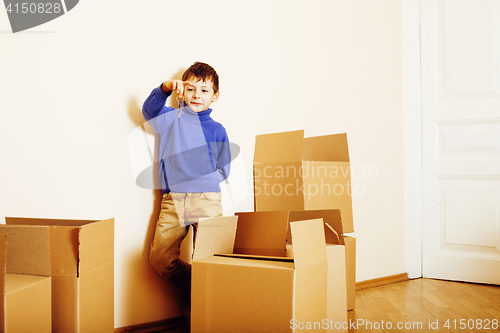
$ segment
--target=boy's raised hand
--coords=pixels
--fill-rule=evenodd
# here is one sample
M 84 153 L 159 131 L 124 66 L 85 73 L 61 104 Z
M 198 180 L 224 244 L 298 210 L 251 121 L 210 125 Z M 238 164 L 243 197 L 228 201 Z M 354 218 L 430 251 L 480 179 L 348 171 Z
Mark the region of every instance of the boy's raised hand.
M 167 80 L 169 81 L 165 81 L 162 85 L 162 91 L 164 92 L 175 91 L 179 97 L 183 97 L 184 91 L 185 86 L 191 85 L 191 82 L 187 81 L 177 80 Z

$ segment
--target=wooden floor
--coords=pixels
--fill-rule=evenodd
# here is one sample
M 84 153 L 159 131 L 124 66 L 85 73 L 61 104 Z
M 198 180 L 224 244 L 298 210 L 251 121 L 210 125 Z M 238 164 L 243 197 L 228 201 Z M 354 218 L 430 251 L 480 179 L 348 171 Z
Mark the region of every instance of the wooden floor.
M 356 304 L 355 310 L 349 312 L 349 320 L 363 325 L 356 326 L 352 325 L 348 332 L 494 332 L 500 331 L 500 286 L 495 286 L 438 280 L 422 278 L 373 288 L 357 291 Z M 385 324 L 382 330 L 382 320 Z M 390 324 L 393 329 L 387 329 Z M 402 329 L 397 328 L 398 324 Z
M 349 327 L 348 332 L 458 332 L 462 333 L 471 332 L 500 332 L 500 287 L 496 286 L 446 281 L 421 278 L 357 291 L 356 309 L 348 312 Z M 177 319 L 171 330 L 168 326 L 168 321 L 147 327 L 138 327 L 133 330 L 124 330 L 116 329 L 115 332 L 133 332 L 150 333 L 155 332 L 184 333 L 189 332 L 189 324 L 188 320 Z

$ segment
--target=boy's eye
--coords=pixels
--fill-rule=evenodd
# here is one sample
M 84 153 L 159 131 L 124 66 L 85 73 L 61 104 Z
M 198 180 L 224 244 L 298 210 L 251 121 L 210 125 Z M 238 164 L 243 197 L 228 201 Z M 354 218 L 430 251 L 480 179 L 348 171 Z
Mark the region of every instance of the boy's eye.
M 205 93 L 207 93 L 209 91 L 207 90 L 201 90 Z

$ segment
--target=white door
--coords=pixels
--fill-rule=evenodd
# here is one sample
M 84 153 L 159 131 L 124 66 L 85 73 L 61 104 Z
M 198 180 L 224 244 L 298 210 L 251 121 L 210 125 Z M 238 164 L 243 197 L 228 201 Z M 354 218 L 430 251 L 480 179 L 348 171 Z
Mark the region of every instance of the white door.
M 424 0 L 420 2 L 421 28 L 422 138 L 423 200 L 423 246 L 422 269 L 425 277 L 496 284 L 500 284 L 500 0 Z

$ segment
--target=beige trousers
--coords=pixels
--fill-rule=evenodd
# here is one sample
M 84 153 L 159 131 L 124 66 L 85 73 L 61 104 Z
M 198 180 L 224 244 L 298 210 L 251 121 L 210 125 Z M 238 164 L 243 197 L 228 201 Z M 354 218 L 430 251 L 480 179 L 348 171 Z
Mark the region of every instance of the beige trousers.
M 190 290 L 191 282 L 191 268 L 189 264 L 179 259 L 180 249 L 180 245 L 182 241 L 186 236 L 190 225 L 197 223 L 198 219 L 218 216 L 222 215 L 221 192 L 209 192 L 207 193 L 165 193 L 162 198 L 160 214 L 156 226 L 154 239 L 151 245 L 150 258 L 150 263 L 158 272 L 162 277 L 186 289 Z

